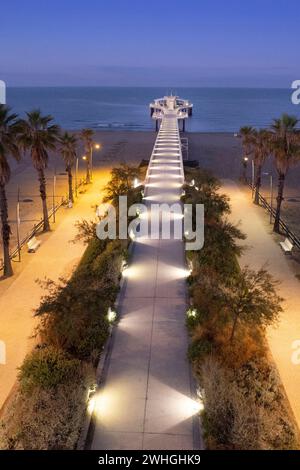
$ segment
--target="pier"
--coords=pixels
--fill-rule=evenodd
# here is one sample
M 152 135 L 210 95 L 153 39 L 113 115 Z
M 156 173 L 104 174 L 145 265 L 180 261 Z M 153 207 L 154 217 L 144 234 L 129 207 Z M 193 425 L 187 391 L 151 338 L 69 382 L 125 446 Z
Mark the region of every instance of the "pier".
M 182 126 L 182 131 L 185 132 L 185 122 L 188 117 L 192 115 L 193 109 L 193 105 L 190 101 L 182 99 L 177 96 L 170 95 L 172 96 L 166 96 L 162 98 L 156 99 L 149 105 L 150 109 L 150 113 L 153 120 L 155 120 L 156 127 L 156 131 L 158 131 L 159 127 L 163 120 L 164 116 L 171 113 L 175 117 L 177 118 L 178 123 L 181 122 Z
M 113 336 L 113 343 L 105 368 L 105 374 L 95 399 L 91 442 L 89 447 L 95 450 L 126 449 L 186 450 L 201 449 L 201 444 L 198 412 L 199 408 L 196 399 L 195 386 L 187 358 L 188 338 L 185 322 L 185 314 L 187 307 L 186 277 L 189 273 L 186 266 L 183 240 L 172 239 L 139 239 L 135 241 L 131 262 L 125 272 L 125 280 L 122 288 L 119 308 L 120 320 Z M 158 133 L 150 160 L 145 182 L 144 202 L 148 205 L 152 203 L 180 203 L 184 174 L 179 125 L 179 121 L 188 118 L 192 105 L 176 97 L 171 96 L 151 103 L 152 117 L 160 121 Z

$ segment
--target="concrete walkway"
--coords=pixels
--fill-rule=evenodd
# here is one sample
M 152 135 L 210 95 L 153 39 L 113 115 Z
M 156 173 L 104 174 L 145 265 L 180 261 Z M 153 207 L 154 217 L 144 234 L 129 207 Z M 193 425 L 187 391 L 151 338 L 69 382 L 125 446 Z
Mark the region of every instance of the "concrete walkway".
M 289 257 L 283 253 L 278 243 L 272 234 L 272 227 L 269 223 L 268 217 L 263 209 L 254 205 L 251 200 L 251 192 L 241 190 L 233 181 L 225 180 L 222 189 L 231 199 L 232 214 L 230 216 L 230 220 L 235 223 L 241 221 L 240 229 L 247 235 L 246 243 L 249 247 L 240 260 L 242 265 L 248 264 L 252 269 L 258 269 L 267 263 L 267 268 L 274 277 L 281 281 L 280 293 L 285 300 L 283 306 L 284 310 L 277 327 L 268 329 L 268 338 L 269 346 L 278 369 L 292 409 L 300 429 L 300 364 L 295 364 L 292 360 L 292 355 L 295 350 L 291 347 L 295 341 L 300 339 L 300 284 L 293 271 Z M 298 342 L 298 352 L 300 349 L 300 342 Z
M 61 209 L 58 215 L 59 222 L 52 233 L 38 237 L 43 241 L 41 246 L 35 254 L 28 255 L 27 263 L 21 271 L 13 280 L 0 297 L 0 343 L 5 345 L 5 355 L 0 362 L 0 409 L 8 396 L 16 380 L 17 368 L 21 365 L 26 354 L 32 346 L 33 342 L 31 338 L 37 320 L 33 316 L 34 309 L 39 305 L 41 297 L 45 292 L 36 282 L 37 279 L 41 280 L 48 278 L 56 281 L 62 276 L 68 277 L 73 269 L 79 261 L 85 249 L 83 243 L 70 243 L 77 233 L 74 223 L 83 218 L 89 219 L 94 217 L 95 212 L 94 205 L 101 202 L 100 190 L 109 178 L 109 170 L 101 170 L 94 173 L 94 184 L 86 193 L 82 195 L 72 210 Z
M 186 358 L 188 341 L 185 325 L 186 295 L 186 284 L 185 279 L 187 275 L 184 258 L 184 248 L 182 240 L 151 240 L 146 237 L 135 242 L 134 251 L 130 266 L 125 272 L 126 278 L 123 288 L 120 309 L 120 321 L 115 332 L 113 346 L 103 383 L 95 399 L 94 420 L 95 426 L 91 447 L 96 450 L 127 449 L 198 449 L 200 445 L 197 430 L 197 421 L 193 419 L 198 409 L 192 398 L 192 382 L 189 364 Z M 179 202 L 183 177 L 182 159 L 177 119 L 171 115 L 164 118 L 153 151 L 146 179 L 145 199 L 146 203 Z

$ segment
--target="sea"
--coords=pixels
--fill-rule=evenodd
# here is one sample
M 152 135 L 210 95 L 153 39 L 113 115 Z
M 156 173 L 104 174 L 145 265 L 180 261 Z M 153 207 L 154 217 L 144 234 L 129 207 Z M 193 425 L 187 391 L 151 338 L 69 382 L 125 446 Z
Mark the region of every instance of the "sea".
M 76 130 L 87 126 L 96 130 L 125 131 L 147 131 L 153 129 L 153 122 L 150 116 L 149 104 L 153 99 L 161 97 L 171 93 L 191 101 L 194 106 L 193 116 L 188 120 L 187 130 L 191 132 L 237 132 L 241 126 L 249 125 L 261 128 L 269 126 L 273 119 L 279 117 L 283 112 L 295 115 L 300 119 L 300 105 L 294 105 L 291 101 L 292 89 L 233 88 L 182 88 L 174 89 L 142 87 L 12 87 L 7 89 L 7 103 L 17 113 L 23 117 L 27 111 L 38 108 L 45 114 L 51 114 L 59 125 L 68 130 Z

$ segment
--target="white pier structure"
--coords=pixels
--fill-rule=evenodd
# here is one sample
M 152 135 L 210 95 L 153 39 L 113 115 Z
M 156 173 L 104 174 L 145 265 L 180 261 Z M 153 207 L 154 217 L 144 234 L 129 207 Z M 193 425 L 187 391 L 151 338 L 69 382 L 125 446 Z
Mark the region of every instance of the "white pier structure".
M 179 119 L 185 119 L 189 116 L 186 111 L 182 111 L 181 107 L 177 106 L 178 98 L 171 96 L 153 102 L 159 103 L 160 109 L 156 108 L 152 116 L 156 120 L 160 119 L 160 124 L 158 134 L 152 153 L 148 167 L 145 183 L 145 195 L 148 196 L 149 192 L 154 193 L 156 188 L 160 191 L 166 191 L 171 183 L 173 202 L 180 199 L 181 187 L 184 182 L 184 174 L 181 141 L 179 127 Z M 169 200 L 163 200 L 160 202 L 171 202 L 169 193 Z M 185 102 L 183 99 L 179 101 Z M 182 118 L 183 114 L 186 117 Z
M 150 105 L 150 112 L 152 119 L 154 119 L 156 123 L 156 130 L 158 130 L 160 121 L 162 122 L 164 116 L 168 113 L 172 113 L 176 115 L 177 119 L 182 121 L 182 131 L 185 132 L 185 121 L 188 117 L 192 115 L 193 109 L 193 104 L 189 101 L 172 95 L 170 96 L 166 96 L 162 98 L 156 99 Z
M 196 399 L 195 387 L 187 357 L 188 337 L 185 324 L 186 300 L 186 279 L 189 273 L 186 266 L 183 240 L 171 236 L 167 239 L 143 237 L 134 241 L 133 253 L 128 267 L 124 272 L 124 283 L 121 290 L 118 310 L 120 320 L 113 335 L 113 342 L 99 389 L 95 397 L 91 438 L 87 447 L 96 450 L 130 449 L 171 450 L 196 450 L 202 448 L 198 414 L 200 406 Z M 184 174 L 178 120 L 182 118 L 182 111 L 177 107 L 178 97 L 168 97 L 161 109 L 161 123 L 149 164 L 145 184 L 144 202 L 148 205 L 167 203 L 180 203 Z

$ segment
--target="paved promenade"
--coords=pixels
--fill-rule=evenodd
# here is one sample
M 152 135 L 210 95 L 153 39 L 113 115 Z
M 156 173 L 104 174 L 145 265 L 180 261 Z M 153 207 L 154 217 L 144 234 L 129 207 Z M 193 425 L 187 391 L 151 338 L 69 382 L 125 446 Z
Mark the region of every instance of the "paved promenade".
M 291 346 L 296 340 L 300 341 L 300 284 L 294 273 L 288 256 L 284 254 L 272 233 L 272 228 L 263 209 L 252 204 L 250 191 L 242 191 L 233 181 L 225 180 L 221 190 L 231 198 L 232 213 L 230 217 L 231 221 L 236 222 L 241 221 L 240 227 L 247 236 L 246 244 L 250 247 L 241 258 L 242 265 L 248 264 L 252 269 L 258 269 L 267 263 L 267 269 L 273 274 L 275 278 L 281 281 L 280 293 L 285 300 L 283 306 L 284 310 L 277 327 L 268 329 L 268 340 L 271 352 L 279 371 L 285 389 L 297 422 L 300 429 L 300 364 L 293 363 L 292 355 L 295 350 Z
M 93 218 L 95 211 L 93 206 L 102 199 L 100 190 L 109 178 L 109 173 L 106 169 L 94 173 L 94 184 L 85 194 L 81 195 L 73 209 L 60 209 L 58 216 L 58 226 L 49 234 L 38 237 L 43 241 L 36 253 L 27 256 L 27 262 L 10 284 L 0 297 L 0 341 L 4 342 L 6 347 L 6 364 L 0 363 L 0 409 L 8 396 L 16 380 L 17 369 L 21 364 L 26 354 L 33 344 L 32 335 L 36 322 L 33 316 L 34 309 L 39 305 L 40 299 L 44 292 L 36 282 L 37 279 L 49 278 L 56 281 L 60 277 L 69 275 L 80 259 L 85 248 L 83 244 L 79 243 L 74 244 L 69 242 L 75 237 L 77 230 L 74 226 L 75 222 L 83 218 Z
M 186 295 L 186 280 L 187 272 L 184 259 L 184 248 L 182 240 L 153 240 L 142 238 L 135 242 L 134 251 L 129 268 L 125 272 L 126 278 L 123 288 L 120 310 L 120 320 L 115 333 L 112 351 L 103 385 L 96 396 L 94 413 L 95 425 L 91 449 L 178 449 L 198 449 L 200 445 L 195 416 L 197 409 L 193 400 L 191 373 L 186 357 L 188 341 L 185 325 Z M 150 203 L 179 202 L 183 177 L 182 159 L 177 120 L 171 115 L 164 117 L 152 155 L 146 180 L 145 202 Z

